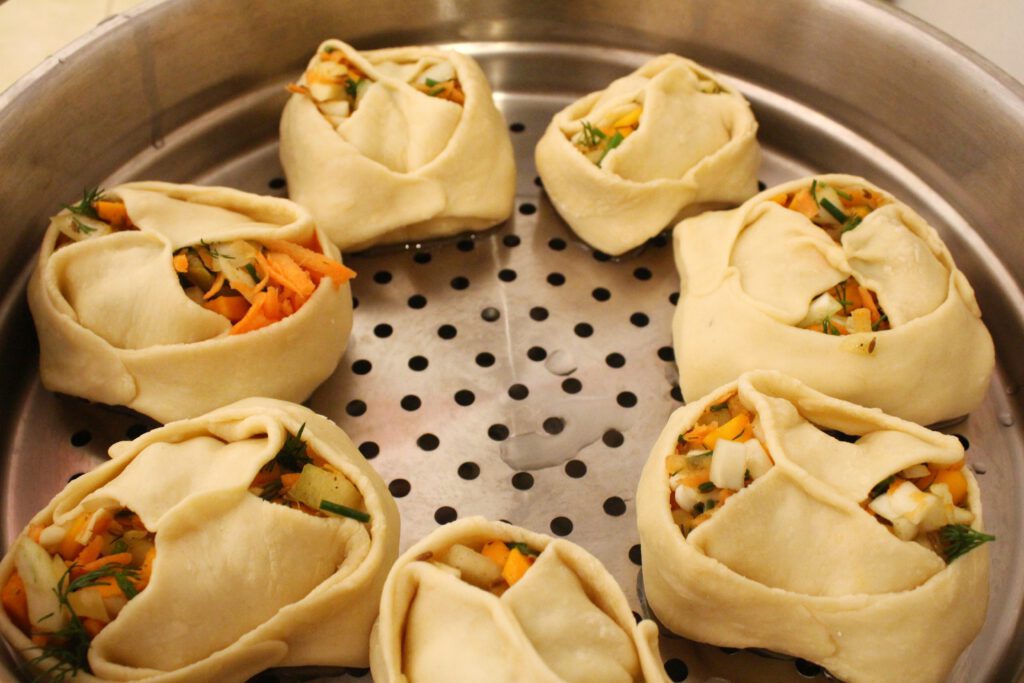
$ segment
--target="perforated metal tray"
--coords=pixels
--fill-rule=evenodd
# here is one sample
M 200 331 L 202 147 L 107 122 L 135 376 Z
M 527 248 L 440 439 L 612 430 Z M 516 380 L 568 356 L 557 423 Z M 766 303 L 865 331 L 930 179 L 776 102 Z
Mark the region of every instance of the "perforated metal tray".
M 548 203 L 533 166 L 533 147 L 554 111 L 669 48 L 720 70 L 753 104 L 766 157 L 759 177 L 768 185 L 815 172 L 840 171 L 863 174 L 921 211 L 938 228 L 974 284 L 999 348 L 1001 365 L 983 406 L 951 430 L 969 442 L 969 463 L 980 476 L 988 528 L 1000 538 L 992 549 L 992 600 L 985 629 L 958 665 L 949 681 L 1007 681 L 1018 675 L 1024 569 L 1020 493 L 1023 457 L 1016 376 L 1021 335 L 1020 242 L 1008 242 L 994 221 L 1010 211 L 997 196 L 979 210 L 971 188 L 989 182 L 1020 189 L 1012 159 L 1024 157 L 1020 88 L 881 7 L 859 3 L 779 2 L 776 12 L 801 19 L 806 30 L 842 17 L 855 44 L 820 53 L 813 66 L 825 75 L 799 74 L 792 53 L 810 51 L 790 23 L 757 13 L 757 3 L 651 3 L 644 16 L 617 20 L 609 3 L 488 7 L 481 1 L 454 8 L 447 3 L 387 3 L 357 11 L 348 3 L 264 3 L 238 14 L 230 2 L 152 4 L 107 24 L 0 97 L 0 152 L 12 150 L 21 130 L 22 148 L 0 172 L 0 187 L 31 205 L 14 209 L 5 262 L 23 274 L 9 286 L 0 321 L 7 425 L 0 474 L 4 548 L 69 478 L 103 460 L 108 445 L 154 426 L 135 414 L 51 394 L 37 383 L 35 342 L 22 298 L 27 265 L 49 215 L 84 185 L 142 179 L 189 181 L 285 196 L 288 192 L 277 160 L 276 123 L 289 83 L 320 39 L 333 35 L 366 47 L 433 41 L 474 55 L 491 78 L 514 145 L 518 170 L 516 211 L 510 221 L 484 234 L 346 257 L 355 271 L 356 322 L 343 363 L 308 403 L 340 424 L 384 477 L 402 513 L 402 548 L 455 517 L 482 514 L 576 541 L 601 558 L 641 613 L 636 587 L 640 558 L 633 497 L 640 469 L 669 413 L 681 404 L 669 327 L 679 284 L 666 234 L 618 260 L 595 252 L 574 237 Z M 814 665 L 662 638 L 662 651 L 671 680 L 789 681 L 825 675 Z M 933 101 L 922 83 L 911 95 L 888 88 L 908 66 L 897 61 L 849 70 L 841 55 L 870 45 L 895 60 L 907 43 L 918 64 L 908 70 L 955 91 L 968 72 L 989 105 L 961 112 L 913 109 Z M 98 107 L 93 116 L 65 112 L 65 124 L 89 127 L 92 138 L 73 128 L 59 148 L 43 144 L 39 107 L 63 101 Z M 934 128 L 963 138 L 968 122 L 987 129 L 966 136 L 1003 154 L 994 179 L 983 162 L 961 173 L 964 151 L 944 138 L 923 149 Z M 287 671 L 264 673 L 259 680 L 369 680 L 367 672 Z M 113 89 L 123 106 L 92 98 L 100 84 Z M 860 79 L 840 93 L 819 86 L 856 77 Z M 225 62 L 225 53 L 253 57 L 244 67 Z M 864 87 L 878 102 L 874 110 L 856 97 Z M 0 680 L 13 680 L 10 657 Z M 233 28 L 208 23 L 228 16 Z M 1002 125 L 1013 134 L 997 141 Z M 903 118 L 884 119 L 893 107 Z M 131 53 L 119 60 L 114 45 Z

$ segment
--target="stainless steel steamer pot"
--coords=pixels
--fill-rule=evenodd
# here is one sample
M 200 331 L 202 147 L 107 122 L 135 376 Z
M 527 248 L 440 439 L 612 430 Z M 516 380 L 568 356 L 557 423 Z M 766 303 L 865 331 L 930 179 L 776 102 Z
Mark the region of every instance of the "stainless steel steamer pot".
M 403 548 L 452 516 L 483 513 L 578 541 L 604 560 L 640 611 L 634 585 L 640 560 L 631 501 L 639 469 L 666 416 L 679 403 L 670 345 L 671 296 L 678 286 L 664 236 L 622 259 L 610 260 L 580 244 L 558 219 L 534 179 L 532 147 L 553 111 L 664 50 L 683 54 L 721 72 L 753 102 L 766 155 L 761 179 L 770 184 L 812 172 L 839 171 L 863 175 L 910 203 L 936 226 L 975 288 L 998 349 L 998 371 L 984 406 L 950 430 L 965 436 L 984 491 L 987 527 L 1000 538 L 992 547 L 992 598 L 985 630 L 956 666 L 951 681 L 1016 681 L 1024 670 L 1022 612 L 1024 593 L 1024 450 L 1020 425 L 1024 356 L 1024 237 L 1020 197 L 1024 184 L 1024 87 L 954 41 L 884 4 L 851 0 L 648 0 L 643 3 L 455 0 L 294 1 L 166 0 L 113 17 L 0 95 L 0 187 L 3 191 L 0 327 L 3 439 L 0 473 L 3 548 L 71 475 L 99 462 L 109 444 L 151 426 L 137 416 L 46 392 L 38 385 L 36 343 L 24 296 L 25 283 L 47 219 L 85 187 L 140 178 L 227 184 L 253 191 L 285 194 L 276 155 L 277 122 L 286 83 L 297 75 L 320 39 L 334 35 L 363 48 L 419 43 L 451 44 L 476 56 L 487 73 L 511 128 L 519 167 L 517 213 L 506 225 L 474 238 L 359 255 L 346 259 L 361 274 L 354 291 L 360 303 L 351 344 L 339 370 L 311 399 L 311 406 L 342 424 L 390 483 L 403 513 Z M 661 646 L 677 680 L 722 676 L 734 680 L 794 680 L 815 670 L 663 637 Z M 0 681 L 20 680 L 9 651 L 5 651 Z M 368 679 L 361 671 L 337 679 Z

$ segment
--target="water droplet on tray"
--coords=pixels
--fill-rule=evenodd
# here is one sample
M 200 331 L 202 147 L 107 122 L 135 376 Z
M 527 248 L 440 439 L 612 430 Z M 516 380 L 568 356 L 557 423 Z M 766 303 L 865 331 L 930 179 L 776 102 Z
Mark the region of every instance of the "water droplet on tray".
M 998 418 L 999 423 L 1006 427 L 1014 426 L 1014 419 L 1012 414 L 1007 411 L 999 413 Z
M 560 465 L 577 456 L 581 450 L 598 441 L 609 428 L 625 429 L 623 425 L 616 424 L 615 419 L 619 416 L 613 397 L 579 397 L 557 402 L 546 410 L 548 414 L 545 424 L 557 417 L 561 431 L 547 429 L 538 423 L 534 429 L 515 434 L 500 444 L 499 456 L 508 466 L 517 471 L 536 470 Z
M 983 475 L 987 472 L 987 467 L 984 463 L 976 462 L 972 463 L 971 467 L 975 473 Z
M 545 363 L 546 369 L 553 374 L 561 376 L 567 375 L 575 371 L 578 365 L 576 360 L 572 353 L 566 350 L 558 349 L 551 353 L 548 357 Z

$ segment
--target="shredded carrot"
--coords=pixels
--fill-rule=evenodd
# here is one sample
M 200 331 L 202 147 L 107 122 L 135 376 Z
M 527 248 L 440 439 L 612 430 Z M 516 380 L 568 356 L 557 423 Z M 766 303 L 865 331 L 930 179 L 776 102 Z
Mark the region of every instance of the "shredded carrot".
M 301 267 L 320 275 L 330 277 L 337 286 L 355 277 L 356 273 L 342 264 L 329 258 L 325 255 L 311 250 L 294 243 L 283 240 L 268 239 L 263 241 L 264 245 L 273 252 L 280 252 L 288 255 Z
M 42 634 L 34 634 L 30 636 L 31 643 L 37 647 L 45 647 L 49 644 L 50 640 L 49 636 Z
M 132 560 L 132 556 L 130 552 L 121 552 L 99 558 L 87 563 L 82 564 L 81 569 L 82 573 L 88 573 L 107 565 L 112 564 L 120 564 L 129 565 Z
M 13 621 L 24 631 L 28 631 L 30 624 L 28 614 L 27 600 L 24 583 L 19 574 L 15 571 L 10 575 L 0 591 L 0 598 L 3 608 Z
M 860 295 L 862 305 L 870 311 L 872 323 L 876 323 L 880 320 L 881 316 L 873 295 L 868 289 L 863 286 L 858 284 L 857 288 Z
M 697 425 L 683 435 L 685 441 L 692 444 L 702 442 L 707 436 L 718 428 L 718 423 L 714 421 L 710 423 L 702 425 Z
M 257 256 L 257 261 L 267 273 L 271 281 L 306 298 L 312 294 L 316 286 L 310 277 L 291 256 L 285 253 L 274 251 L 270 251 L 265 257 L 261 252 Z
M 103 547 L 104 543 L 103 537 L 99 535 L 95 535 L 92 539 L 82 550 L 76 559 L 77 562 L 82 565 L 87 565 L 98 558 Z
M 267 296 L 266 292 L 261 291 L 256 294 L 251 306 L 244 317 L 235 324 L 228 333 L 232 335 L 240 334 L 256 330 L 266 326 L 275 321 L 269 319 L 263 312 L 263 305 Z
M 136 588 L 140 591 L 147 586 L 152 575 L 153 563 L 155 562 L 156 548 L 154 546 L 149 548 L 144 558 L 138 581 L 136 583 Z
M 226 280 L 226 277 L 223 272 L 218 272 L 209 290 L 204 295 L 204 300 L 208 300 L 214 297 L 222 288 Z
M 57 551 L 64 560 L 73 560 L 77 557 L 83 546 L 76 539 L 79 534 L 86 528 L 90 514 L 84 513 L 75 519 L 67 533 L 58 545 Z
M 299 84 L 289 83 L 286 87 L 286 91 L 296 94 L 310 95 L 308 88 Z

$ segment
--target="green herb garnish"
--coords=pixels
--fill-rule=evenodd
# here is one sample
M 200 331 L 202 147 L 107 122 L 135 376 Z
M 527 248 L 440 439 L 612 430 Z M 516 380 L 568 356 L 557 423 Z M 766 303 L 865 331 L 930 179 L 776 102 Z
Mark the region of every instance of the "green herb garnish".
M 138 578 L 138 570 L 128 566 L 114 563 L 103 566 L 72 580 L 70 568 L 63 574 L 54 590 L 60 605 L 68 613 L 69 623 L 50 635 L 54 642 L 45 646 L 29 648 L 39 650 L 40 654 L 29 661 L 29 665 L 43 671 L 36 680 L 47 680 L 56 683 L 62 683 L 69 678 L 75 678 L 80 670 L 92 673 L 87 661 L 91 639 L 83 623 L 70 604 L 69 595 L 78 590 L 98 585 L 106 578 L 113 578 L 129 600 L 139 593 L 130 580 Z M 53 661 L 49 668 L 42 670 L 48 659 Z
M 878 483 L 872 488 L 869 494 L 869 499 L 872 500 L 884 494 L 895 480 L 895 476 L 889 476 Z
M 249 263 L 245 264 L 244 269 L 249 275 L 252 279 L 254 283 L 259 283 L 260 280 L 256 269 L 253 263 Z
M 955 524 L 941 527 L 937 532 L 937 536 L 939 553 L 945 560 L 947 564 L 984 543 L 996 540 L 995 536 L 983 533 L 963 524 Z
M 705 504 L 705 511 L 709 511 L 715 508 L 718 502 L 714 499 L 709 499 Z
M 440 84 L 441 82 L 435 80 L 430 78 L 425 78 L 424 80 L 425 84 L 429 87 L 433 87 Z
M 324 511 L 350 518 L 363 523 L 367 523 L 371 520 L 371 516 L 367 513 L 322 499 L 320 503 L 319 508 Z
M 600 168 L 603 160 L 611 150 L 615 149 L 625 139 L 621 132 L 616 131 L 614 135 L 609 139 L 601 156 L 595 164 Z
M 829 335 L 840 336 L 841 332 L 831 320 L 831 316 L 825 316 L 822 321 L 822 329 L 824 333 Z
M 521 554 L 535 557 L 539 555 L 539 553 L 531 548 L 527 544 L 520 542 L 505 542 L 506 547 L 510 550 L 514 549 L 518 549 Z
M 283 470 L 294 472 L 300 472 L 306 464 L 310 464 L 313 462 L 312 458 L 308 455 L 305 442 L 301 438 L 304 430 L 305 424 L 303 423 L 296 435 L 288 434 L 284 444 L 276 455 L 274 460 Z
M 852 305 L 851 301 L 845 299 L 845 288 L 840 285 L 836 285 L 834 288 L 835 297 L 838 303 L 842 306 L 842 310 L 845 315 L 847 312 L 847 308 Z
M 884 312 L 880 316 L 878 321 L 872 323 L 872 331 L 877 331 L 883 323 L 887 321 L 887 316 Z
M 720 403 L 710 406 L 708 410 L 712 412 L 723 410 L 727 409 L 728 405 L 728 400 Z
M 211 257 L 216 258 L 221 258 L 229 260 L 233 260 L 234 257 L 222 254 L 211 244 L 201 239 L 200 242 L 201 246 L 207 250 Z
M 99 219 L 99 216 L 95 208 L 94 204 L 102 199 L 104 190 L 101 188 L 95 187 L 91 189 L 84 189 L 82 198 L 77 204 L 71 205 L 65 205 L 65 208 L 75 214 L 86 216 L 93 219 Z
M 583 143 L 585 147 L 590 148 L 597 147 L 600 143 L 600 141 L 606 139 L 607 135 L 587 121 L 583 121 L 582 125 Z
M 78 232 L 87 235 L 92 233 L 96 231 L 96 228 L 87 225 L 78 219 L 75 215 L 71 216 L 74 228 Z
M 853 216 L 847 221 L 843 224 L 841 234 L 852 230 L 859 226 L 863 219 L 859 216 Z
M 259 497 L 264 500 L 271 501 L 278 497 L 278 496 L 282 490 L 283 486 L 279 479 L 270 482 L 264 486 L 260 493 Z
M 444 86 L 439 86 L 434 88 L 426 93 L 430 96 L 436 96 L 440 94 L 445 90 Z
M 849 218 L 842 210 L 837 207 L 827 198 L 822 198 L 818 204 L 827 211 L 835 220 L 841 224 L 845 224 Z
M 703 513 L 705 509 L 705 505 L 703 502 L 699 502 L 694 505 L 692 512 L 693 516 L 697 516 Z
M 324 52 L 328 54 L 330 54 L 338 50 L 340 48 L 336 48 L 338 47 L 332 45 L 328 45 L 323 48 Z
M 357 95 L 358 82 L 350 78 L 346 78 L 345 89 L 346 94 L 350 97 L 354 99 Z
M 716 487 L 714 483 L 708 481 L 700 484 L 697 488 L 702 493 L 708 493 L 714 491 Z

